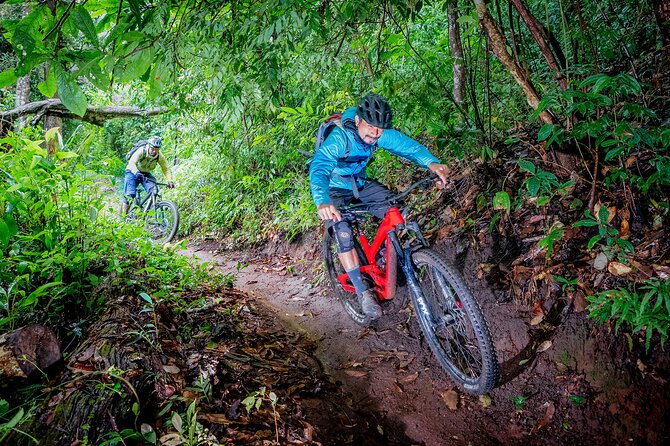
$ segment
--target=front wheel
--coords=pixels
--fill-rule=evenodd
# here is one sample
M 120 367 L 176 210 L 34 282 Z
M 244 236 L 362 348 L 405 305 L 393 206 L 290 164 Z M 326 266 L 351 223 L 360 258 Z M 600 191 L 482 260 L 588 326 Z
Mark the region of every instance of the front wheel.
M 483 394 L 492 390 L 496 383 L 498 371 L 498 363 L 488 327 L 478 303 L 465 283 L 459 272 L 440 254 L 430 249 L 424 248 L 413 253 L 411 259 L 413 264 L 416 281 L 409 281 L 418 322 L 431 349 L 443 367 L 463 390 L 475 394 Z
M 179 215 L 178 210 L 175 204 L 168 200 L 164 200 L 157 203 L 154 210 L 148 212 L 145 218 L 145 226 L 147 230 L 151 234 L 154 241 L 163 243 L 172 241 L 178 231 L 179 221 Z

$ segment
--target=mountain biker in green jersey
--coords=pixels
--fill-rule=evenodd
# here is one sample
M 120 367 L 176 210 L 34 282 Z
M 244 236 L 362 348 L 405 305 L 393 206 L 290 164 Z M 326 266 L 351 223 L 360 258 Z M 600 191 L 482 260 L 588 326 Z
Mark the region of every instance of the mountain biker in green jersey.
M 135 198 L 137 191 L 137 187 L 140 183 L 150 195 L 156 186 L 156 179 L 151 173 L 159 163 L 166 179 L 167 187 L 173 188 L 174 186 L 171 169 L 165 157 L 160 151 L 162 140 L 157 136 L 151 136 L 147 141 L 142 144 L 137 145 L 136 149 L 129 158 L 125 171 L 124 196 L 121 209 L 121 215 L 125 216 L 129 208 L 131 201 Z
M 342 114 L 342 125 L 333 129 L 316 151 L 310 167 L 311 192 L 320 218 L 325 221 L 327 230 L 332 231 L 336 241 L 338 256 L 354 287 L 363 311 L 372 320 L 378 319 L 383 313 L 373 291 L 368 289 L 361 276 L 359 259 L 354 249 L 353 237 L 350 223 L 342 220 L 339 208 L 355 201 L 364 203 L 381 201 L 392 195 L 388 188 L 366 177 L 366 167 L 376 149 L 380 146 L 393 154 L 413 162 L 437 174 L 441 181 L 440 187 L 446 184 L 448 168 L 429 152 L 427 148 L 415 140 L 392 128 L 392 112 L 386 100 L 374 93 L 369 93 L 359 101 L 358 107 L 351 107 Z M 388 208 L 370 211 L 378 218 L 383 217 Z

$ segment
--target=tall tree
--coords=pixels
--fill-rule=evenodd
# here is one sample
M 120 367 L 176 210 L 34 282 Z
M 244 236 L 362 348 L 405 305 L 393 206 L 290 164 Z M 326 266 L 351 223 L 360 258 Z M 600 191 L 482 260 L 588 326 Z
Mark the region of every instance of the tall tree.
M 17 108 L 27 104 L 30 100 L 30 71 L 27 74 L 18 78 L 16 82 L 15 93 L 15 105 Z M 18 130 L 24 127 L 26 121 L 25 117 L 20 117 L 15 123 L 15 130 Z M 22 15 L 23 17 L 27 16 L 30 10 L 30 4 L 24 4 L 22 10 Z
M 467 110 L 467 104 L 464 103 L 465 97 L 465 83 L 463 50 L 460 35 L 460 31 L 458 22 L 457 5 L 457 0 L 450 0 L 448 6 L 448 17 L 449 41 L 453 62 L 454 97 L 455 102 L 465 110 Z
M 509 0 L 523 20 L 538 46 L 549 67 L 556 72 L 556 79 L 561 89 L 567 90 L 567 80 L 562 72 L 566 64 L 566 58 L 556 38 L 547 29 L 529 10 L 522 0 Z
M 651 2 L 654 7 L 654 11 L 657 23 L 659 27 L 660 33 L 664 47 L 665 54 L 670 54 L 670 1 L 666 0 L 652 0 Z
M 488 11 L 485 0 L 473 0 L 476 8 L 480 27 L 486 36 L 488 40 L 490 48 L 503 65 L 510 73 L 514 79 L 524 92 L 527 102 L 533 110 L 537 110 L 541 99 L 530 78 L 526 71 L 521 68 L 507 50 L 508 46 L 506 39 Z M 550 110 L 545 110 L 539 113 L 540 119 L 545 123 L 554 124 L 556 119 Z

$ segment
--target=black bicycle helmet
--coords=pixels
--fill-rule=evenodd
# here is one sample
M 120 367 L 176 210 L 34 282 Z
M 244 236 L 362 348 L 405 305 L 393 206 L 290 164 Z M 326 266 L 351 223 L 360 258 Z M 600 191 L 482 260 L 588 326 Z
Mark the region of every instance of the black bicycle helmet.
M 357 116 L 373 126 L 384 129 L 388 129 L 392 128 L 392 113 L 389 105 L 386 100 L 379 95 L 371 92 L 360 100 L 357 110 Z

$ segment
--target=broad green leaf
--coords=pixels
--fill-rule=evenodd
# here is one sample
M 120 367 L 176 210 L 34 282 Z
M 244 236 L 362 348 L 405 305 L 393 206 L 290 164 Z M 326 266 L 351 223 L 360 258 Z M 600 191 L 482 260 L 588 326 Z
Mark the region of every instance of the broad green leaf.
M 527 160 L 522 159 L 518 161 L 518 163 L 519 167 L 533 174 L 535 173 L 536 169 L 533 163 Z
M 62 282 L 51 282 L 41 286 L 36 289 L 28 296 L 20 302 L 17 306 L 19 308 L 23 308 L 31 305 L 35 303 L 39 297 L 45 295 L 45 291 L 49 289 L 57 286 L 62 285 Z
M 4 220 L 0 220 L 0 247 L 8 246 L 7 245 L 10 237 L 10 232 L 8 226 L 5 222 Z
M 59 63 L 54 63 L 52 67 L 56 70 L 56 72 L 59 96 L 64 106 L 69 110 L 79 116 L 83 116 L 85 114 L 87 107 L 87 99 L 74 77 L 67 71 L 62 69 Z
M 146 73 L 150 66 L 153 60 L 153 56 L 154 52 L 153 47 L 150 47 L 132 55 L 127 59 L 128 61 L 123 73 L 123 79 L 130 81 L 135 80 Z
M 75 26 L 85 35 L 87 39 L 97 47 L 99 46 L 99 42 L 95 26 L 88 11 L 81 5 L 77 5 L 73 10 L 71 14 L 71 18 L 74 22 Z
M 15 52 L 20 59 L 23 59 L 27 57 L 32 53 L 35 48 L 35 39 L 25 30 L 21 28 L 16 29 L 11 39 L 13 46 Z
M 14 69 L 11 69 L 0 73 L 0 88 L 2 88 L 13 84 L 17 79 L 17 77 L 14 71 Z
M 12 214 L 7 213 L 4 217 L 4 221 L 6 224 L 9 231 L 9 233 L 10 237 L 17 234 L 18 232 L 18 226 Z
M 47 131 L 45 137 L 45 141 L 48 143 L 53 140 L 58 138 L 60 131 L 60 127 L 53 127 Z
M 540 180 L 536 177 L 530 177 L 527 181 L 526 183 L 528 191 L 531 196 L 537 196 L 541 185 Z
M 54 96 L 57 91 L 58 86 L 57 82 L 57 78 L 54 69 L 50 68 L 47 75 L 46 79 L 42 82 L 38 84 L 38 90 L 45 96 L 51 98 Z M 55 62 L 52 63 L 58 63 L 56 60 Z
M 544 124 L 541 128 L 538 134 L 538 141 L 542 141 L 548 138 L 552 133 L 553 129 L 553 125 L 551 124 Z
M 153 305 L 154 303 L 152 299 L 148 294 L 144 292 L 140 292 L 139 294 L 142 299 L 148 303 Z
M 493 201 L 493 205 L 494 209 L 499 210 L 504 210 L 509 212 L 511 204 L 509 194 L 505 191 L 500 191 L 495 194 Z

